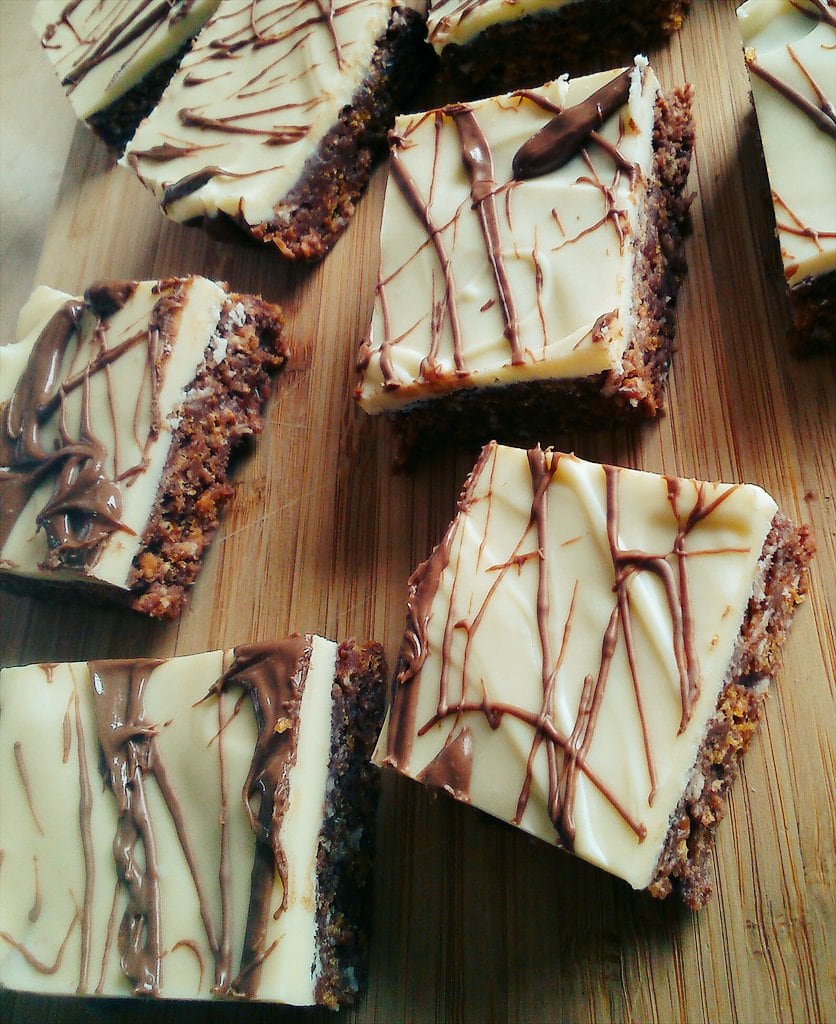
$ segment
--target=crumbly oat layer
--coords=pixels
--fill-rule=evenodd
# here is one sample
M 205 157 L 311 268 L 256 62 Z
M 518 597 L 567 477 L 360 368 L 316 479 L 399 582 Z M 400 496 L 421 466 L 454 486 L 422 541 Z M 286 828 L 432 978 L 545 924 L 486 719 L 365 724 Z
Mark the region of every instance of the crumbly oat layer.
M 662 406 L 662 392 L 670 364 L 675 328 L 674 309 L 677 292 L 687 269 L 681 243 L 689 228 L 690 197 L 686 187 L 694 141 L 690 85 L 658 99 L 654 132 L 654 174 L 646 196 L 647 232 L 641 244 L 635 279 L 637 321 L 634 336 L 623 357 L 622 373 L 607 372 L 586 378 L 563 380 L 532 380 L 501 387 L 463 389 L 391 413 L 399 439 L 399 463 L 408 466 L 424 454 L 450 444 L 477 447 L 491 440 L 526 446 L 553 443 L 561 432 L 575 426 L 603 427 L 615 420 L 636 421 L 657 415 Z
M 338 120 L 306 163 L 298 184 L 275 206 L 273 221 L 246 229 L 261 241 L 272 242 L 283 256 L 296 260 L 319 260 L 332 248 L 353 215 L 356 203 L 368 183 L 373 167 L 387 153 L 387 134 L 393 125 L 395 112 L 402 109 L 412 92 L 424 82 L 433 54 L 424 41 L 426 26 L 416 11 L 399 7 L 394 11 L 387 30 L 379 42 L 368 74 L 351 103 L 342 110 Z
M 130 582 L 133 609 L 163 619 L 178 616 L 200 568 L 202 556 L 217 529 L 219 517 L 234 492 L 227 478 L 232 450 L 248 436 L 262 432 L 261 410 L 270 390 L 270 376 L 285 364 L 287 352 L 283 337 L 283 321 L 277 308 L 253 296 L 229 295 L 216 334 L 227 343 L 224 356 L 216 362 L 217 346 L 207 348 L 205 362 L 184 400 L 158 496 L 156 508 L 143 537 L 140 553 L 135 558 Z
M 333 1009 L 354 1001 L 364 986 L 367 971 L 368 935 L 371 918 L 371 866 L 374 849 L 374 820 L 379 788 L 378 772 L 369 762 L 383 719 L 387 669 L 383 648 L 378 644 L 361 644 L 348 640 L 339 647 L 334 687 L 336 692 L 332 720 L 332 741 L 328 788 L 329 794 L 320 835 L 317 863 L 318 889 L 318 942 L 322 971 L 317 987 L 317 1000 Z
M 491 26 L 465 46 L 449 45 L 442 52 L 441 59 L 446 91 L 452 99 L 476 99 L 518 88 L 535 87 L 564 73 L 585 74 L 631 62 L 635 54 L 646 51 L 680 28 L 690 6 L 690 0 L 586 0 L 586 2 L 566 5 L 557 12 L 524 18 Z
M 807 527 L 798 527 L 777 513 L 764 546 L 760 564 L 762 575 L 753 589 L 725 685 L 685 793 L 672 818 L 672 823 L 649 892 L 662 899 L 675 890 L 691 909 L 702 909 L 712 893 L 709 858 L 718 824 L 726 814 L 727 795 L 762 714 L 769 683 L 777 670 L 780 649 L 787 635 L 795 609 L 806 589 L 806 567 L 815 549 Z

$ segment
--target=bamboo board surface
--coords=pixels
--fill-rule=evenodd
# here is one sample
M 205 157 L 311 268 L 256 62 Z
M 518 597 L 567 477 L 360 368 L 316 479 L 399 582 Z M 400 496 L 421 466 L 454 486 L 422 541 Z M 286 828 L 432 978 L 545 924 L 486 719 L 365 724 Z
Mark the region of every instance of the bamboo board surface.
M 774 257 L 767 188 L 754 130 L 732 2 L 698 0 L 685 28 L 652 58 L 664 86 L 694 82 L 698 143 L 692 174 L 694 230 L 687 247 L 690 270 L 678 306 L 678 344 L 663 418 L 639 430 L 570 434 L 557 440 L 580 456 L 670 474 L 760 483 L 790 517 L 813 524 L 818 546 L 808 599 L 797 615 L 766 717 L 733 792 L 714 858 L 716 897 L 700 915 L 632 892 L 623 883 L 451 801 L 433 799 L 408 780 L 385 777 L 380 812 L 370 987 L 359 1007 L 339 1015 L 262 1006 L 149 1004 L 0 995 L 0 1015 L 11 1024 L 115 1020 L 133 1022 L 346 1020 L 364 1024 L 588 1021 L 719 1022 L 836 1021 L 832 971 L 834 807 L 831 745 L 836 593 L 834 361 L 793 359 L 785 341 L 787 314 Z M 329 258 L 316 268 L 289 268 L 265 247 L 223 244 L 198 231 L 163 222 L 152 199 L 85 129 L 76 130 L 39 267 L 37 280 L 74 293 L 99 276 L 149 278 L 200 272 L 283 304 L 297 355 L 269 407 L 264 435 L 238 468 L 239 488 L 180 623 L 160 626 L 128 613 L 0 595 L 0 663 L 183 654 L 303 631 L 380 639 L 393 663 L 404 624 L 406 577 L 441 537 L 475 453 L 451 453 L 422 466 L 412 477 L 392 474 L 393 440 L 385 423 L 373 423 L 352 406 L 353 364 L 371 310 L 385 173 L 378 171 L 348 231 Z

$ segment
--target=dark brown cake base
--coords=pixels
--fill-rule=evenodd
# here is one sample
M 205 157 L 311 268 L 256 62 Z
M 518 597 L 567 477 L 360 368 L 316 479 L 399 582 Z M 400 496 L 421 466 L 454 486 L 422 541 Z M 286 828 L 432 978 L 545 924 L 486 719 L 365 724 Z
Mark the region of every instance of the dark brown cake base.
M 631 63 L 636 53 L 644 52 L 680 28 L 690 6 L 690 0 L 586 0 L 565 6 L 556 12 L 532 16 L 491 26 L 466 45 L 449 45 L 442 51 L 441 58 L 446 93 L 453 100 L 481 98 L 519 88 L 535 87 L 564 73 L 585 74 Z
M 836 351 L 836 269 L 815 278 L 809 277 L 788 291 L 793 319 L 793 341 L 799 354 L 810 354 L 824 350 L 832 352 Z
M 104 142 L 121 154 L 132 137 L 141 121 L 153 110 L 190 45 L 186 44 L 173 56 L 149 72 L 140 82 L 112 104 L 88 118 L 87 123 Z
M 147 528 L 129 580 L 131 606 L 138 611 L 159 618 L 175 618 L 182 610 L 188 591 L 200 569 L 202 557 L 217 528 L 220 515 L 234 493 L 227 476 L 232 452 L 246 437 L 262 432 L 262 407 L 270 392 L 271 376 L 285 364 L 288 352 L 283 338 L 283 322 L 279 309 L 257 298 L 231 294 L 225 303 L 217 333 L 228 341 L 225 358 L 217 364 L 211 350 L 207 348 L 205 364 L 188 390 L 197 396 L 184 402 L 159 491 L 155 511 Z M 231 313 L 240 302 L 247 316 L 242 326 L 231 322 Z
M 708 863 L 717 826 L 725 815 L 727 795 L 762 713 L 770 682 L 778 667 L 779 652 L 789 629 L 794 611 L 806 589 L 806 568 L 815 549 L 807 527 L 797 527 L 779 514 L 774 519 L 760 560 L 762 576 L 752 592 L 730 669 L 729 676 L 703 743 L 687 789 L 672 819 L 672 823 L 649 892 L 660 899 L 675 891 L 691 909 L 700 909 L 708 900 L 713 890 Z
M 374 166 L 387 152 L 387 134 L 393 125 L 396 112 L 403 110 L 409 97 L 425 80 L 435 56 L 425 42 L 426 26 L 416 11 L 398 7 L 393 13 L 387 31 L 379 41 L 367 76 L 350 104 L 343 109 L 336 124 L 324 137 L 314 155 L 306 162 L 298 183 L 275 207 L 272 222 L 250 227 L 243 223 L 239 225 L 259 240 L 273 243 L 282 255 L 290 259 L 311 261 L 321 259 L 332 248 L 353 215 L 356 203 L 367 185 Z
M 374 848 L 374 824 L 379 788 L 379 773 L 369 762 L 383 721 L 385 693 L 388 673 L 382 646 L 347 641 L 340 645 L 335 675 L 335 700 L 332 718 L 332 742 L 329 775 L 329 797 L 320 834 L 317 861 L 318 893 L 318 922 L 317 941 L 323 970 L 316 991 L 317 1001 L 334 1009 L 355 1000 L 366 984 L 369 928 L 371 923 L 372 863 Z
M 587 378 L 560 380 L 531 380 L 505 386 L 463 389 L 424 401 L 391 414 L 399 440 L 398 464 L 409 467 L 423 455 L 442 447 L 478 447 L 492 440 L 515 445 L 554 444 L 563 431 L 579 426 L 604 427 L 614 422 L 643 420 L 657 415 L 662 406 L 662 393 L 670 365 L 675 331 L 674 309 L 677 292 L 687 269 L 681 242 L 689 227 L 690 198 L 685 189 L 695 140 L 691 111 L 691 88 L 687 86 L 657 100 L 654 134 L 654 174 L 646 196 L 647 233 L 640 243 L 635 280 L 637 321 L 633 340 L 624 355 L 622 373 L 606 372 Z

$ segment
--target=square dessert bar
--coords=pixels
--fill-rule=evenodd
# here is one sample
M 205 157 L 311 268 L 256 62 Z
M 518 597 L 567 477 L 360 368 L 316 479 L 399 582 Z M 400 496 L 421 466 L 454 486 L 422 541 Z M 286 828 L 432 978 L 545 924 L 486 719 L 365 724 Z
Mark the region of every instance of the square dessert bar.
M 589 73 L 617 65 L 659 43 L 680 28 L 691 4 L 689 0 L 504 0 L 431 0 L 428 18 L 428 39 L 439 56 L 443 70 L 458 98 L 477 98 L 517 88 L 536 86 L 563 73 Z
M 774 501 L 756 486 L 703 483 L 594 464 L 549 450 L 505 448 L 492 443 L 485 448 L 461 495 L 458 513 L 434 552 L 410 578 L 406 630 L 394 677 L 386 723 L 373 759 L 555 844 L 660 897 L 677 888 L 686 904 L 697 909 L 709 898 L 708 856 L 730 784 L 755 728 L 782 643 L 803 589 L 812 546 L 807 533 L 778 514 Z
M 368 759 L 382 717 L 385 665 L 379 644 L 335 643 L 311 635 L 168 660 L 101 661 L 9 668 L 0 672 L 0 765 L 4 794 L 0 807 L 0 984 L 11 989 L 59 994 L 188 998 L 231 997 L 335 1006 L 354 1000 L 364 979 L 376 774 Z
M 201 277 L 155 281 L 99 281 L 80 298 L 39 286 L 20 314 L 16 342 L 0 348 L 0 584 L 19 589 L 67 587 L 162 618 L 179 614 L 232 491 L 227 478 L 231 452 L 244 438 L 262 430 L 261 409 L 270 389 L 271 375 L 286 363 L 282 311 L 255 296 L 231 294 L 225 286 Z
M 775 214 L 777 238 L 793 316 L 794 334 L 801 347 L 836 349 L 836 113 L 836 4 L 831 0 L 749 0 L 737 9 Z
M 218 6 L 219 0 L 125 0 L 40 0 L 33 9 L 32 23 L 78 117 L 86 122 L 108 143 L 121 150 L 158 99 L 180 60 L 189 41 L 199 30 Z
M 382 223 L 380 268 L 370 333 L 360 352 L 357 399 L 368 413 L 393 413 L 406 449 L 438 446 L 440 438 L 478 442 L 551 440 L 568 425 L 656 415 L 669 365 L 674 331 L 673 303 L 684 268 L 680 245 L 689 203 L 685 190 L 693 143 L 689 87 L 662 97 L 655 74 L 642 57 L 630 68 L 573 80 L 564 79 L 471 104 L 458 104 L 397 119 Z
M 163 213 L 180 222 L 230 220 L 260 240 L 274 243 L 284 256 L 295 259 L 322 258 L 341 234 L 370 175 L 374 158 L 386 152 L 386 136 L 399 101 L 422 80 L 425 26 L 418 12 L 385 0 L 336 0 L 325 5 L 317 0 L 272 0 L 258 3 L 224 3 L 194 43 L 153 113 L 144 121 L 126 151 L 125 161 L 159 200 Z

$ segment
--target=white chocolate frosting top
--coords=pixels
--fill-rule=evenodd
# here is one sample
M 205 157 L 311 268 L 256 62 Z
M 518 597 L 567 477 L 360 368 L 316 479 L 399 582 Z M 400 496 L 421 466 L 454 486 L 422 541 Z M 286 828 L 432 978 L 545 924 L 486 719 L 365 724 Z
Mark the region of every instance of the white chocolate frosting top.
M 630 340 L 634 322 L 633 271 L 647 180 L 652 166 L 652 131 L 658 82 L 643 57 L 631 69 L 551 82 L 540 88 L 398 118 L 392 138 L 392 156 L 381 231 L 381 257 L 371 330 L 358 361 L 362 376 L 356 395 L 365 410 L 375 414 L 459 388 L 488 386 L 535 378 L 573 378 L 621 368 L 621 357 Z M 559 167 L 520 168 L 514 160 L 557 123 L 570 125 L 574 144 Z
M 373 758 L 574 853 L 642 888 L 650 884 L 674 811 L 686 787 L 728 670 L 776 506 L 757 486 L 702 483 L 584 462 L 572 455 L 487 445 L 461 496 L 458 513 L 438 547 L 410 579 L 407 626 L 386 723 Z
M 836 271 L 836 2 L 832 0 L 748 0 L 737 10 L 769 179 L 785 276 L 791 286 L 810 276 Z
M 392 9 L 391 0 L 300 0 L 296 3 L 256 0 L 226 0 L 195 42 L 152 114 L 141 124 L 123 159 L 160 200 L 164 212 L 179 222 L 223 212 L 252 226 L 275 221 L 277 205 L 298 180 L 305 164 L 366 77 L 376 43 L 388 25 Z
M 32 22 L 78 116 L 85 119 L 108 106 L 138 84 L 143 77 L 164 61 L 175 55 L 191 36 L 195 34 L 218 6 L 218 0 L 70 0 L 39 0 L 33 11 Z

